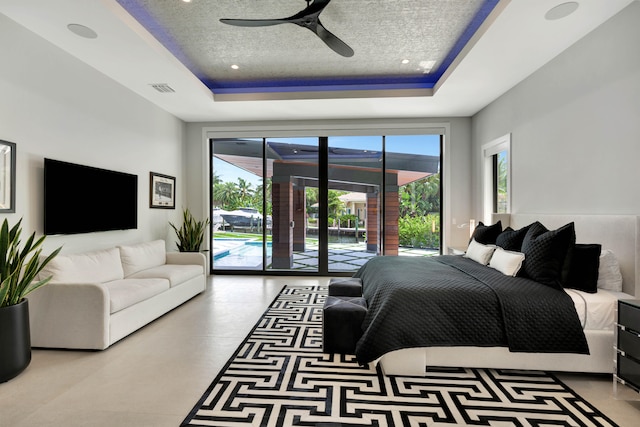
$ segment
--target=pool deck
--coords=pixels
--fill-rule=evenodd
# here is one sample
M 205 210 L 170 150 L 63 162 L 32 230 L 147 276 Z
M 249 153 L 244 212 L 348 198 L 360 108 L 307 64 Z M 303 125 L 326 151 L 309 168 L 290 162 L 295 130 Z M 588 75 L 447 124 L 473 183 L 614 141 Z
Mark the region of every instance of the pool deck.
M 366 243 L 330 243 L 328 251 L 329 272 L 356 272 L 364 263 L 377 255 L 366 251 Z M 317 271 L 318 261 L 318 245 L 313 243 L 307 243 L 304 252 L 294 252 L 292 270 L 303 271 Z M 224 257 L 214 260 L 214 268 L 225 269 L 246 269 L 251 270 L 262 269 L 262 257 L 250 257 L 234 256 L 230 258 Z M 216 240 L 214 244 L 213 257 L 219 256 L 230 249 L 243 245 L 246 240 L 240 239 L 229 239 L 227 240 Z M 438 250 L 430 249 L 420 249 L 399 247 L 399 256 L 432 256 L 438 254 Z M 266 260 L 270 265 L 270 257 Z

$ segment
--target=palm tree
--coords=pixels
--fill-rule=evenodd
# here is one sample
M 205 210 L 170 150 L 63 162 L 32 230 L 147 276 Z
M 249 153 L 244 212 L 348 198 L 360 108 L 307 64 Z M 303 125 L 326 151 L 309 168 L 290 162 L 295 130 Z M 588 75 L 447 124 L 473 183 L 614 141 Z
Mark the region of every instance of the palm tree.
M 266 201 L 266 214 L 271 216 L 272 212 L 272 199 L 271 195 L 272 187 L 272 180 L 268 178 L 265 181 L 266 187 L 264 183 L 257 186 L 253 194 L 252 199 L 252 205 L 258 209 L 263 214 L 262 210 L 263 190 L 264 192 L 264 197 Z
M 252 193 L 253 193 L 251 188 L 252 184 L 244 179 L 242 178 L 238 178 L 238 182 L 236 188 L 238 193 L 238 197 L 241 204 L 245 205 L 249 204 Z
M 238 201 L 238 189 L 236 184 L 232 182 L 224 182 L 217 184 L 214 188 L 214 205 L 221 206 L 228 210 L 232 210 L 238 207 L 237 205 Z

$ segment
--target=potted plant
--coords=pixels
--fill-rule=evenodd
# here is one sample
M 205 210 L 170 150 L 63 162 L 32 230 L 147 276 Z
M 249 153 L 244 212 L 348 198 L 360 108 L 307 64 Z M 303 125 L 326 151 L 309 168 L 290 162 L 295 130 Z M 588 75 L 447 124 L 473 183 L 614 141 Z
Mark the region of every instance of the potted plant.
M 20 249 L 21 219 L 10 229 L 6 218 L 0 229 L 0 382 L 6 382 L 21 373 L 29 365 L 31 358 L 31 350 L 29 320 L 28 301 L 25 297 L 31 292 L 48 283 L 51 277 L 35 281 L 36 275 L 60 252 L 60 247 L 44 259 L 39 259 L 42 251 L 40 247 L 45 239 L 44 235 L 35 242 L 35 231 Z
M 197 222 L 188 209 L 183 210 L 183 225 L 178 229 L 174 224 L 169 223 L 176 233 L 178 238 L 177 247 L 180 252 L 198 252 L 202 244 L 206 227 L 210 223 L 208 218 Z

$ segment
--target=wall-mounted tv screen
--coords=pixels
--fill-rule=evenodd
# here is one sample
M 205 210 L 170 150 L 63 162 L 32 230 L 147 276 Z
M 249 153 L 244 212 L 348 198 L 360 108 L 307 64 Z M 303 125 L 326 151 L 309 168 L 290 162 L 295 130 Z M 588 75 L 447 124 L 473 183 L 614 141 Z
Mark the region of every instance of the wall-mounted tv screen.
M 46 235 L 61 234 L 72 234 L 102 231 L 133 229 L 137 228 L 138 179 L 136 175 L 91 167 L 44 158 L 44 231 Z

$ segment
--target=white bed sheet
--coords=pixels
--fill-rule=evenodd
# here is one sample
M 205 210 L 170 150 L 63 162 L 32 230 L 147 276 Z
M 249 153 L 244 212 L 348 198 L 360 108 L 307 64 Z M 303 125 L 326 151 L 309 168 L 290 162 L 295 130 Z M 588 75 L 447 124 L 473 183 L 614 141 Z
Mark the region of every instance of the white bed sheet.
M 598 289 L 598 293 L 588 293 L 572 289 L 564 289 L 571 297 L 574 302 L 579 318 L 584 330 L 613 330 L 616 320 L 615 314 L 618 299 L 634 299 L 634 297 L 628 294 L 620 292 Z

